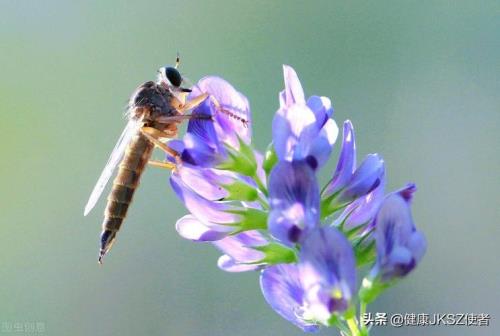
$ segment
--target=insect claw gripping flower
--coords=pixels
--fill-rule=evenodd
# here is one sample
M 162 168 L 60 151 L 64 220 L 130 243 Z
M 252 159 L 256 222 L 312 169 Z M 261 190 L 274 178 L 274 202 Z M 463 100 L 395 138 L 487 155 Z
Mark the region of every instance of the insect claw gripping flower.
M 192 241 L 210 242 L 224 254 L 217 260 L 220 269 L 230 272 L 261 271 L 260 284 L 264 298 L 277 313 L 306 332 L 315 332 L 322 326 L 335 326 L 345 335 L 368 335 L 369 331 L 356 316 L 358 303 L 364 313 L 367 304 L 416 267 L 425 252 L 425 237 L 414 226 L 409 203 L 416 186 L 409 185 L 384 197 L 386 178 L 384 160 L 377 154 L 369 154 L 357 167 L 354 128 L 350 121 L 344 121 L 341 150 L 338 163 L 330 181 L 320 189 L 317 174 L 330 157 L 338 132 L 329 98 L 314 95 L 307 99 L 294 68 L 285 65 L 283 69 L 285 88 L 279 95 L 280 106 L 273 119 L 272 140 L 264 156 L 251 145 L 250 108 L 247 99 L 226 81 L 218 77 L 204 77 L 193 89 L 193 97 L 206 93 L 210 96 L 194 110 L 193 114 L 209 116 L 212 122 L 204 118 L 190 119 L 184 140 L 171 142 L 171 147 L 181 153 L 181 161 L 170 177 L 171 186 L 190 213 L 177 220 L 176 228 L 181 236 Z M 357 273 L 363 265 L 371 265 L 371 272 L 363 279 L 361 289 L 356 288 Z

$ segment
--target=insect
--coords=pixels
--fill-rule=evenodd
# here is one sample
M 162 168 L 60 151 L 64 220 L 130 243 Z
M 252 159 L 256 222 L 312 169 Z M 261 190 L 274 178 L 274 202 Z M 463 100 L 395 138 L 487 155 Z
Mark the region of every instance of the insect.
M 148 163 L 155 166 L 172 169 L 176 167 L 175 163 L 150 160 L 154 147 L 159 147 L 179 161 L 181 155 L 160 140 L 177 137 L 178 132 L 177 125 L 184 120 L 197 117 L 183 113 L 194 108 L 200 104 L 207 98 L 209 94 L 202 94 L 188 101 L 186 99 L 190 89 L 181 87 L 183 79 L 177 68 L 179 64 L 178 56 L 174 67 L 168 66 L 163 67 L 158 70 L 157 80 L 145 82 L 136 89 L 129 100 L 127 111 L 128 122 L 112 152 L 89 198 L 84 211 L 85 216 L 92 210 L 118 165 L 118 172 L 113 182 L 112 189 L 108 197 L 102 225 L 102 231 L 100 239 L 100 249 L 98 261 L 102 263 L 103 257 L 111 248 L 116 238 L 117 233 L 123 222 L 143 171 Z M 205 115 L 204 119 L 208 119 Z

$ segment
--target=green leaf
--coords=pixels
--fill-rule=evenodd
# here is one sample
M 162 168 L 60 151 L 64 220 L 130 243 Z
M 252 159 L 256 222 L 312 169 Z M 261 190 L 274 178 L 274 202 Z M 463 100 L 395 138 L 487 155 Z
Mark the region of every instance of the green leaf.
M 265 156 L 263 164 L 263 168 L 266 173 L 266 176 L 270 176 L 269 175 L 272 169 L 278 161 L 278 159 L 273 143 L 271 142 L 268 146 L 265 153 Z
M 271 243 L 267 245 L 253 247 L 253 249 L 263 252 L 265 255 L 265 257 L 257 263 L 265 263 L 269 265 L 284 263 L 292 263 L 297 261 L 297 256 L 295 251 L 280 244 L 275 243 Z
M 343 209 L 349 205 L 351 203 L 345 203 L 341 204 L 336 201 L 336 196 L 339 194 L 337 193 L 321 199 L 321 219 L 324 219 L 338 211 Z
M 244 182 L 238 180 L 231 184 L 223 185 L 222 186 L 229 194 L 226 198 L 226 200 L 249 201 L 255 201 L 258 196 L 257 190 L 250 185 Z
M 379 277 L 372 278 L 368 276 L 362 280 L 361 287 L 358 294 L 361 301 L 367 304 L 372 302 L 386 289 L 392 285 L 394 281 L 386 283 L 380 281 Z
M 370 264 L 374 262 L 376 258 L 376 254 L 375 241 L 372 241 L 367 244 L 358 244 L 354 245 L 355 254 L 357 267 L 361 267 Z
M 237 229 L 233 234 L 237 234 L 245 231 L 252 230 L 263 229 L 263 230 L 267 229 L 267 213 L 256 209 L 248 208 L 244 210 L 230 210 L 226 212 L 235 214 L 240 215 L 242 219 L 241 221 L 230 225 L 233 226 Z
M 216 167 L 217 169 L 227 170 L 235 172 L 240 173 L 247 176 L 252 176 L 256 173 L 257 165 L 254 153 L 252 147 L 246 144 L 242 139 L 238 137 L 239 145 L 239 150 L 236 149 L 226 144 L 225 147 L 227 151 L 228 155 L 228 159 L 224 162 Z

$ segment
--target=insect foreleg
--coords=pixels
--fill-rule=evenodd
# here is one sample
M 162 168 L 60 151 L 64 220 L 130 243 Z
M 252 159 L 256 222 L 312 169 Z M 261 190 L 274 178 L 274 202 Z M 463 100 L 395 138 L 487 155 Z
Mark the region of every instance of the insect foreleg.
M 185 113 L 184 112 L 195 108 L 203 102 L 209 95 L 206 93 L 205 93 L 195 97 L 184 104 L 178 107 L 178 111 L 181 113 Z
M 155 146 L 159 148 L 169 155 L 175 158 L 176 161 L 180 162 L 180 156 L 179 152 L 178 152 L 159 140 L 161 138 L 166 138 L 171 137 L 166 133 L 151 127 L 142 127 L 141 132 L 148 140 L 155 144 Z
M 222 107 L 220 103 L 218 101 L 214 96 L 210 96 L 210 98 L 213 103 L 218 111 L 225 114 L 231 118 L 232 118 L 241 122 L 246 128 L 248 125 L 248 120 L 239 116 L 236 114 Z

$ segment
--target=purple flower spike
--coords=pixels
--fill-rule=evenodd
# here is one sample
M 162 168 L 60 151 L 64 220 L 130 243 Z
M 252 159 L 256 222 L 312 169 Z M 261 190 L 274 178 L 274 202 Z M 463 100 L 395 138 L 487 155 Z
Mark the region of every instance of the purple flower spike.
M 313 96 L 306 102 L 301 84 L 293 68 L 284 65 L 285 90 L 280 95 L 280 108 L 277 112 L 273 120 L 273 141 L 275 150 L 279 160 L 295 161 L 304 160 L 315 170 L 327 161 L 338 133 L 338 129 L 334 121 L 330 117 L 333 112 L 330 100 L 325 97 Z
M 316 320 L 326 324 L 334 312 L 344 312 L 349 306 L 356 289 L 356 273 L 354 252 L 351 245 L 345 236 L 333 227 L 323 227 L 315 230 L 304 240 L 299 257 L 299 266 L 301 278 L 306 289 L 306 300 L 309 304 L 309 308 Z
M 222 239 L 229 235 L 233 229 L 233 227 L 214 224 L 207 225 L 196 218 L 192 215 L 185 215 L 177 221 L 176 225 L 176 229 L 180 236 L 186 239 L 202 242 L 207 241 L 214 241 Z
M 193 119 L 189 121 L 187 132 L 184 138 L 185 148 L 182 154 L 183 161 L 200 166 L 210 167 L 224 160 L 226 153 L 223 144 L 226 144 L 236 149 L 240 148 L 239 147 L 238 137 L 246 143 L 249 144 L 251 140 L 251 128 L 249 127 L 251 116 L 248 100 L 230 84 L 226 81 L 219 77 L 209 76 L 201 79 L 193 88 L 193 90 L 188 99 L 196 97 L 206 92 L 210 95 L 206 100 L 193 110 L 193 115 L 202 115 L 213 118 L 213 121 L 204 119 Z
M 387 196 L 382 205 L 377 215 L 375 225 L 375 235 L 377 251 L 377 261 L 376 265 L 372 271 L 372 276 L 380 276 L 381 280 L 386 282 L 406 275 L 414 269 L 425 253 L 426 247 L 426 241 L 424 235 L 416 229 L 412 218 L 411 211 L 408 201 L 403 195 L 410 195 L 415 189 L 414 185 L 409 185 L 408 187 Z
M 256 264 L 264 258 L 265 254 L 252 248 L 253 247 L 262 246 L 268 244 L 268 241 L 257 231 L 254 230 L 241 233 L 234 236 L 230 236 L 212 243 L 217 247 L 225 254 L 220 257 L 218 261 L 218 266 L 223 270 L 230 272 L 237 272 L 250 271 L 259 269 L 262 265 Z
M 319 330 L 319 326 L 312 318 L 305 300 L 305 293 L 303 281 L 298 268 L 296 264 L 281 264 L 267 268 L 262 271 L 260 280 L 261 288 L 264 297 L 270 306 L 280 315 L 306 332 L 315 332 Z
M 275 166 L 270 175 L 269 181 L 269 194 L 270 212 L 268 220 L 268 228 L 271 234 L 286 245 L 291 246 L 300 241 L 303 236 L 310 230 L 319 225 L 319 190 L 315 174 L 312 168 L 306 162 L 293 162 L 281 161 Z

